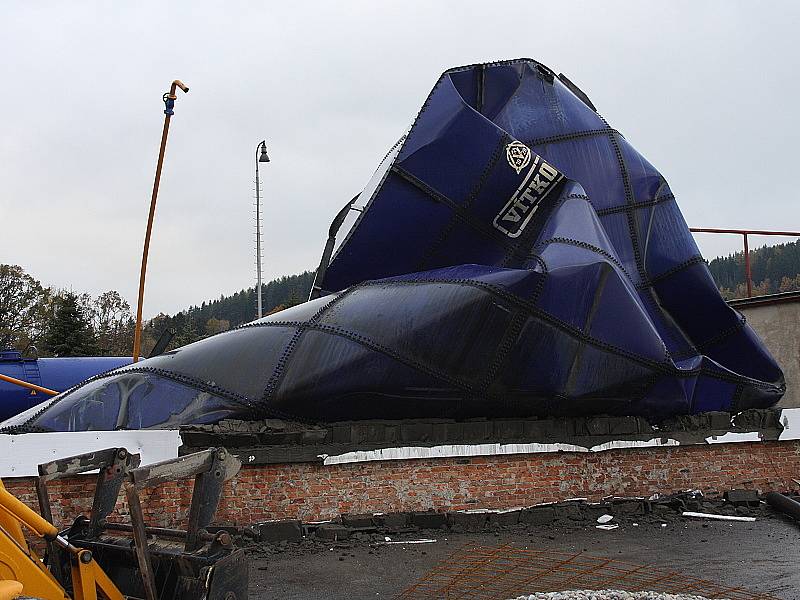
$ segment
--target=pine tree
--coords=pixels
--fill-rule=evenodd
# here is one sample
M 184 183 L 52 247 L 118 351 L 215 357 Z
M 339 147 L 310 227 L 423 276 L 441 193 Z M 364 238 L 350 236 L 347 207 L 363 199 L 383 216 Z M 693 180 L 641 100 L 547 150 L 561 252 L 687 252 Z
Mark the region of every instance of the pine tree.
M 784 291 L 792 291 L 798 288 L 794 281 L 800 274 L 800 241 L 772 246 L 763 246 L 750 250 L 751 272 L 753 295 L 768 294 Z M 737 252 L 727 256 L 713 259 L 708 264 L 713 277 L 726 299 L 746 297 L 744 252 Z
M 79 303 L 79 297 L 71 292 L 63 292 L 54 298 L 49 317 L 46 324 L 46 331 L 42 341 L 46 351 L 57 357 L 94 356 L 98 354 L 97 342 L 88 317 Z

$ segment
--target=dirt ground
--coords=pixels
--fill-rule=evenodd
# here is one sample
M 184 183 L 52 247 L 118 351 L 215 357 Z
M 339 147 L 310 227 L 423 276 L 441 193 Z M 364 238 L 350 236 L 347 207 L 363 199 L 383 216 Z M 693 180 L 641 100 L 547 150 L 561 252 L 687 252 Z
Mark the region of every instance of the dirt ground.
M 392 598 L 456 550 L 469 543 L 493 546 L 508 544 L 521 548 L 548 549 L 563 552 L 583 551 L 593 555 L 638 564 L 650 564 L 663 569 L 671 569 L 728 586 L 741 586 L 752 592 L 770 593 L 786 600 L 800 600 L 800 526 L 779 515 L 750 522 L 697 521 L 681 517 L 667 521 L 665 528 L 659 520 L 629 520 L 613 531 L 597 530 L 592 523 L 562 526 L 554 525 L 476 533 L 457 533 L 442 530 L 392 536 L 393 540 L 432 538 L 436 543 L 418 544 L 379 545 L 375 539 L 341 543 L 290 545 L 254 553 L 250 577 L 250 599 L 291 600 Z M 518 594 L 531 592 L 522 588 Z

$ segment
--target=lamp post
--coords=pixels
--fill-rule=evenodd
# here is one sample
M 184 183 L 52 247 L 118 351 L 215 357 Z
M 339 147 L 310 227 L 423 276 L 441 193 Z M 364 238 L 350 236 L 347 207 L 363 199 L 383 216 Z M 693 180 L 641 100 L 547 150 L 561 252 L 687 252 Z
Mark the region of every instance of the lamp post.
M 270 161 L 266 149 L 266 145 L 263 139 L 258 145 L 256 149 L 255 174 L 256 204 L 256 247 L 257 259 L 256 263 L 257 269 L 257 317 L 260 319 L 263 315 L 262 296 L 261 238 L 260 225 L 261 218 L 260 215 L 260 191 L 259 168 L 259 163 L 266 163 Z

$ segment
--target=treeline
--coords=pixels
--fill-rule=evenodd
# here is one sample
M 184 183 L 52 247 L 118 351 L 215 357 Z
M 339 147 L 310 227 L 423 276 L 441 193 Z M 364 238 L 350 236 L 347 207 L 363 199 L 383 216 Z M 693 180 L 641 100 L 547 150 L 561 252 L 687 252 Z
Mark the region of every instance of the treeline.
M 23 352 L 35 346 L 40 356 L 126 356 L 132 353 L 134 322 L 131 307 L 118 292 L 111 290 L 96 297 L 44 286 L 19 266 L 0 264 L 0 346 L 10 345 Z M 254 287 L 190 307 L 174 315 L 160 314 L 144 324 L 141 355 L 147 356 L 163 332 L 174 330 L 175 334 L 168 348 L 175 348 L 255 320 L 257 301 Z M 754 295 L 800 290 L 800 241 L 766 247 L 750 251 Z M 295 275 L 284 276 L 263 285 L 262 294 L 264 313 L 268 314 L 304 302 L 308 297 L 314 278 L 312 270 Z M 730 299 L 746 296 L 744 252 L 737 252 L 725 257 L 716 258 L 708 262 L 711 272 L 724 297 Z
M 130 305 L 118 292 L 111 290 L 96 297 L 44 286 L 19 266 L 0 264 L 0 347 L 12 346 L 22 352 L 31 352 L 34 347 L 38 356 L 127 356 L 132 354 L 134 318 Z M 142 355 L 146 357 L 164 331 L 175 330 L 175 334 L 168 348 L 178 347 L 256 319 L 257 301 L 255 287 L 191 307 L 174 315 L 161 314 L 143 324 Z M 262 301 L 265 315 L 298 304 L 307 299 L 313 280 L 314 272 L 307 271 L 297 275 L 285 276 L 262 285 Z
M 241 325 L 255 319 L 257 310 L 257 296 L 255 288 L 244 289 L 229 296 L 222 295 L 216 300 L 204 302 L 199 306 L 193 306 L 174 315 L 160 314 L 149 321 L 143 332 L 143 348 L 152 348 L 161 333 L 167 330 L 175 330 L 175 336 L 169 347 L 178 347 Z M 306 271 L 297 275 L 283 276 L 262 285 L 262 303 L 264 315 L 297 305 L 307 300 L 313 283 L 314 271 Z
M 765 246 L 750 251 L 751 272 L 753 285 L 753 296 L 800 290 L 800 241 L 770 246 Z M 717 285 L 726 299 L 747 297 L 746 290 L 744 252 L 740 251 L 724 257 L 715 258 L 709 262 L 709 268 Z
M 0 264 L 0 343 L 3 347 L 12 346 L 23 352 L 30 351 L 34 345 L 40 356 L 71 356 L 124 355 L 130 353 L 134 324 L 128 303 L 115 291 L 108 291 L 96 297 L 44 286 L 20 267 L 15 265 Z

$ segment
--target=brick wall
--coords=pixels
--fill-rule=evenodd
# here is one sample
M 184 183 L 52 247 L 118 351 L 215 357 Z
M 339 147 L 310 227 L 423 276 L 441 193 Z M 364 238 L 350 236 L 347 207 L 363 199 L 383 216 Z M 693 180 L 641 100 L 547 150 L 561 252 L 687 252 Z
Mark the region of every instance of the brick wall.
M 297 518 L 307 521 L 326 519 L 340 514 L 421 510 L 496 509 L 513 508 L 576 497 L 598 500 L 607 496 L 647 496 L 700 488 L 706 495 L 716 495 L 732 488 L 754 488 L 763 492 L 798 489 L 793 479 L 800 479 L 800 440 L 611 450 L 597 453 L 557 453 L 373 462 L 326 466 L 309 463 L 243 467 L 239 474 L 227 483 L 216 521 L 243 526 L 268 519 Z M 143 506 L 152 523 L 164 526 L 176 525 L 186 518 L 192 486 L 172 483 L 143 494 Z M 90 510 L 94 476 L 79 476 L 51 484 L 51 501 L 57 526 L 68 524 L 76 514 Z M 7 488 L 31 506 L 37 506 L 32 478 L 4 479 Z M 117 509 L 123 516 L 127 509 L 121 500 Z
M 189 509 L 193 484 L 193 481 L 171 482 L 152 489 L 139 491 L 144 511 L 149 524 L 165 526 L 185 524 Z M 59 529 L 69 526 L 80 513 L 89 516 L 97 475 L 78 475 L 72 477 L 53 481 L 48 484 L 49 494 L 54 523 Z M 35 480 L 32 476 L 21 478 L 3 478 L 3 484 L 8 491 L 39 512 L 38 500 L 35 489 Z M 114 521 L 127 522 L 129 513 L 124 493 L 121 491 L 114 512 L 108 519 Z

